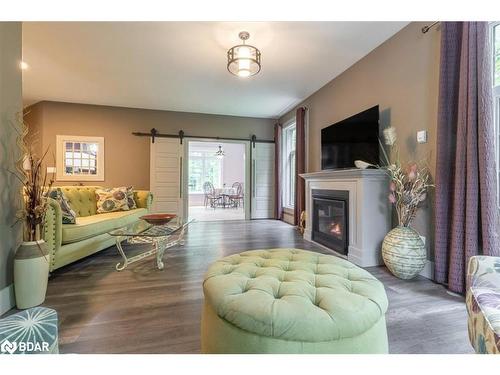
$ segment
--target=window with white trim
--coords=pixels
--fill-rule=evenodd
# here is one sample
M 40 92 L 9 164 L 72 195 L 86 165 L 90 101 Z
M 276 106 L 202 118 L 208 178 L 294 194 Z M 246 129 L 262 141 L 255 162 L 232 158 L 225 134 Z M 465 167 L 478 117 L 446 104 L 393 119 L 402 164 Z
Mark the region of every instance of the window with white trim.
M 57 135 L 56 140 L 57 140 L 56 151 L 57 156 L 56 161 L 56 179 L 59 181 L 104 181 L 104 137 L 98 137 L 74 136 Z
M 189 149 L 189 181 L 188 183 L 189 193 L 203 193 L 203 184 L 206 182 L 211 182 L 214 188 L 222 188 L 223 166 L 223 160 L 215 156 L 215 149 L 205 150 L 197 149 L 193 150 Z
M 296 152 L 295 148 L 296 146 L 296 123 L 291 123 L 283 128 L 282 133 L 282 179 L 283 207 L 293 209 L 295 201 L 295 174 Z

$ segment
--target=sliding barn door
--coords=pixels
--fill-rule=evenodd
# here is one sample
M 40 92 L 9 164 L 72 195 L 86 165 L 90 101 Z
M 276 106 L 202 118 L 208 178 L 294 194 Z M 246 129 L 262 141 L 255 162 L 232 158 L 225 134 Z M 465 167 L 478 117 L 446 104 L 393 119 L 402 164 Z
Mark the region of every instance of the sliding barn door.
M 252 182 L 251 191 L 251 219 L 263 219 L 274 218 L 274 186 L 275 182 L 274 169 L 274 159 L 275 147 L 274 143 L 256 143 L 255 147 L 251 146 L 252 158 L 251 168 L 252 168 L 251 178 Z
M 171 213 L 176 214 L 182 218 L 183 214 L 182 179 L 183 147 L 177 138 L 156 138 L 154 143 L 151 143 L 150 154 L 150 189 L 153 194 L 153 202 L 152 211 L 159 213 Z

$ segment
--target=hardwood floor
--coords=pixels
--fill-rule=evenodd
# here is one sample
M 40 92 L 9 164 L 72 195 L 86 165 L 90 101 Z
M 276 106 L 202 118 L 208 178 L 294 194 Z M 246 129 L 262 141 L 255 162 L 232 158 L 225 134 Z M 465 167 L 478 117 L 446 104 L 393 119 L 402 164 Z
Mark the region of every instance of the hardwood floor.
M 210 207 L 198 206 L 189 206 L 189 219 L 193 219 L 197 221 L 224 221 L 245 220 L 245 212 L 244 208 L 240 207 L 236 208 L 232 207 L 222 208 L 223 207 L 218 207 L 214 209 Z
M 250 249 L 282 247 L 294 247 L 325 252 L 317 247 L 303 240 L 290 225 L 276 221 L 236 221 L 232 222 L 198 222 L 191 225 L 185 246 L 168 249 L 165 259 L 165 270 L 159 271 L 155 268 L 153 259 L 134 264 L 122 272 L 116 272 L 114 266 L 121 259 L 114 247 L 55 271 L 50 278 L 47 297 L 44 305 L 56 309 L 60 320 L 60 353 L 199 353 L 200 316 L 203 297 L 201 283 L 208 265 L 220 257 Z M 389 274 L 385 267 L 375 267 L 368 270 L 384 283 L 390 302 L 387 318 L 390 353 L 472 353 L 467 337 L 466 314 L 463 298 L 448 295 L 444 288 L 424 278 L 408 281 L 402 281 Z

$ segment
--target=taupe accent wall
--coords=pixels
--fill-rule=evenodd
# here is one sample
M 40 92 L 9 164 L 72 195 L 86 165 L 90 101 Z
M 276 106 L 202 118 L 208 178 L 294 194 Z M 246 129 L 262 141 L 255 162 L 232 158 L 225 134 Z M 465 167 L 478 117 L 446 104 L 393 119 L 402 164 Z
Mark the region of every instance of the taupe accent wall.
M 440 34 L 439 27 L 434 28 L 426 34 L 422 34 L 421 29 L 426 23 L 416 23 L 410 24 L 347 70 L 305 100 L 299 105 L 308 107 L 309 139 L 308 172 L 321 171 L 320 158 L 320 141 L 321 129 L 327 126 L 375 105 L 380 105 L 381 117 L 381 128 L 392 126 L 396 128 L 402 159 L 419 161 L 427 157 L 430 169 L 434 177 L 435 163 L 436 134 L 439 67 L 439 48 Z M 416 219 L 414 226 L 426 239 L 431 259 L 433 238 L 432 222 L 433 193 Z M 428 142 L 424 144 L 416 144 L 416 134 L 418 130 L 428 130 Z M 280 118 L 283 124 L 295 116 L 295 109 Z
M 16 143 L 17 132 L 14 126 L 19 129 L 17 121 L 18 115 L 22 110 L 22 75 L 19 66 L 22 54 L 22 28 L 20 22 L 0 22 L 0 208 L 0 299 L 0 308 L 8 308 L 11 301 L 7 301 L 8 297 L 6 293 L 1 293 L 4 288 L 12 283 L 12 268 L 14 252 L 21 240 L 21 225 L 13 226 L 16 220 L 16 213 L 19 208 L 20 186 L 15 177 L 9 172 L 15 170 L 15 162 L 20 153 Z M 0 315 L 4 312 L 0 310 Z
M 273 139 L 273 128 L 274 120 L 265 119 L 166 111 L 162 111 L 56 102 L 40 102 L 29 108 L 26 120 L 36 136 L 32 137 L 38 152 L 49 148 L 49 161 L 56 152 L 56 135 L 101 136 L 105 138 L 105 182 L 81 182 L 87 185 L 119 186 L 132 185 L 138 189 L 149 189 L 149 178 L 150 138 L 133 136 L 131 132 L 148 132 L 155 127 L 159 132 L 177 134 L 182 128 L 186 135 L 218 137 L 241 138 L 249 139 L 253 133 L 260 139 Z M 74 185 L 74 181 L 69 182 L 57 181 L 56 185 Z M 53 161 L 47 165 L 55 165 Z

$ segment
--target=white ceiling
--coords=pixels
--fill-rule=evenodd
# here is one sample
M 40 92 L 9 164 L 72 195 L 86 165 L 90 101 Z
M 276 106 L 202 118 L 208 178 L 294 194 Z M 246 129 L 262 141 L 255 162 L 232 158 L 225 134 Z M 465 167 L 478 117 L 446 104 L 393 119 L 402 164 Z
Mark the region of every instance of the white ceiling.
M 23 76 L 23 91 L 26 105 L 46 100 L 179 111 L 276 118 L 313 93 L 404 27 L 407 22 L 138 22 L 25 22 L 23 26 L 23 58 L 29 65 Z M 247 79 L 235 77 L 226 71 L 226 51 L 239 41 L 237 34 L 243 30 L 250 31 L 250 43 L 262 51 L 262 71 L 257 75 Z

